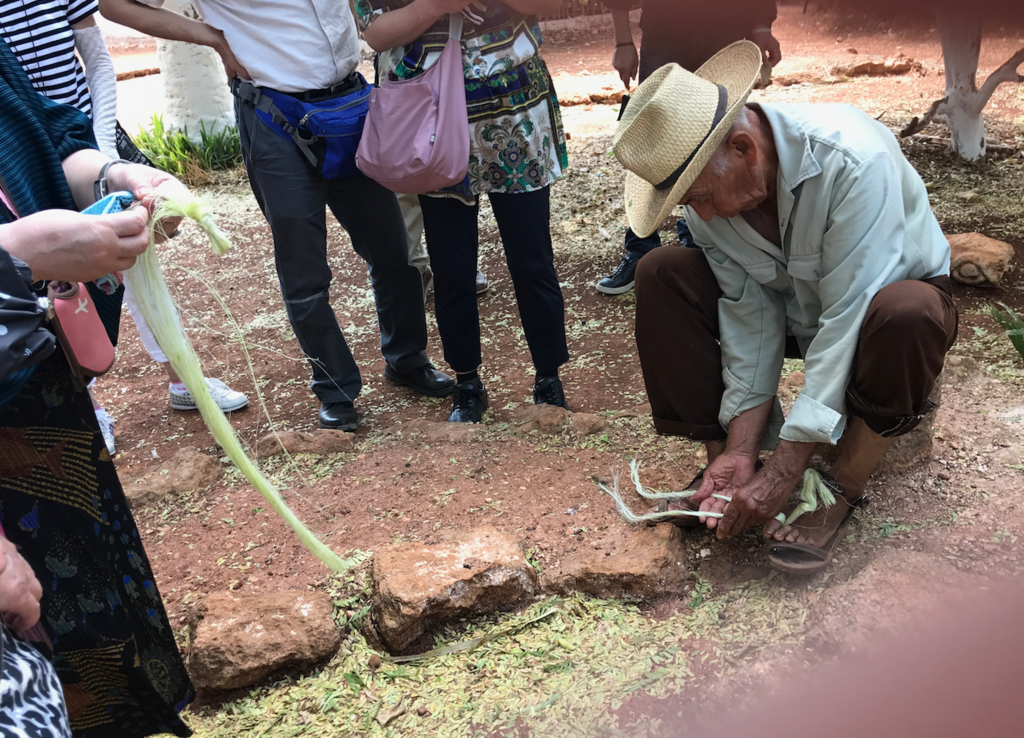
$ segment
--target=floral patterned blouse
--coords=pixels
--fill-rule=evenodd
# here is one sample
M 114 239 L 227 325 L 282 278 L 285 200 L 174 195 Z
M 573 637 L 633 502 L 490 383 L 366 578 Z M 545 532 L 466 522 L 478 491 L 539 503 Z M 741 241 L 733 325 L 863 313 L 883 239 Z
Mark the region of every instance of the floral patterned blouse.
M 481 193 L 522 193 L 549 186 L 569 164 L 558 102 L 549 73 L 539 53 L 541 34 L 537 19 L 520 14 L 498 0 L 476 0 L 465 12 L 462 41 L 468 115 L 471 134 L 470 160 L 467 177 L 462 183 L 432 195 L 455 197 L 471 205 Z M 416 77 L 436 61 L 449 37 L 449 20 L 445 15 L 413 43 L 381 56 L 381 74 L 392 73 L 402 79 Z M 363 31 L 381 14 L 410 4 L 413 0 L 356 0 L 356 14 Z

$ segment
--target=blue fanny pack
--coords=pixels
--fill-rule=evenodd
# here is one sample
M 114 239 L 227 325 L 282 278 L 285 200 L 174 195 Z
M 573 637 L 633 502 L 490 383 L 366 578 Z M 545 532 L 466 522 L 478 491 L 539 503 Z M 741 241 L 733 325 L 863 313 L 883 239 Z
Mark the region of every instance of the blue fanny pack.
M 368 84 L 361 74 L 355 73 L 354 89 L 337 97 L 311 101 L 303 101 L 291 95 L 256 86 L 235 77 L 230 89 L 236 97 L 254 107 L 257 115 L 276 133 L 287 140 L 294 142 L 313 167 L 327 180 L 354 176 L 359 173 L 354 159 L 361 138 L 373 85 Z

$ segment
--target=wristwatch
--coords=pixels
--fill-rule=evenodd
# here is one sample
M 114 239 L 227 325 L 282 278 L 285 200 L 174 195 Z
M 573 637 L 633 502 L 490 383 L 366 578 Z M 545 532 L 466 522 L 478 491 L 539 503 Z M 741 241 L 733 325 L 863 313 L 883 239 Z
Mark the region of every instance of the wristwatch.
M 107 189 L 107 173 L 110 167 L 116 164 L 131 164 L 131 162 L 121 159 L 117 159 L 106 162 L 100 169 L 98 177 L 94 183 L 94 196 L 96 201 L 103 199 L 109 193 Z

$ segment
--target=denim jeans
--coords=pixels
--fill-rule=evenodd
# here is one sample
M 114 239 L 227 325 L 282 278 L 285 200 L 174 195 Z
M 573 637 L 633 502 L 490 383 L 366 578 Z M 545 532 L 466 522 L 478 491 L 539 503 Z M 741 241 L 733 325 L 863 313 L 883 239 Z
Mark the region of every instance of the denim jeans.
M 636 235 L 628 226 L 625 235 L 625 242 L 624 247 L 626 251 L 642 257 L 663 244 L 659 234 L 656 230 L 649 237 L 643 238 Z M 680 244 L 685 247 L 696 247 L 685 219 L 679 218 L 676 222 L 676 229 Z
M 276 268 L 287 314 L 299 344 L 310 363 L 313 377 L 311 388 L 321 402 L 352 401 L 361 391 L 361 376 L 330 303 L 331 270 L 328 260 L 325 205 L 350 235 L 353 248 L 368 264 L 381 336 L 381 350 L 386 360 L 401 372 L 415 370 L 426 363 L 427 332 L 420 274 L 410 261 L 408 236 L 396 195 L 364 175 L 327 181 L 314 171 L 292 141 L 283 139 L 258 118 L 250 104 L 234 101 L 243 157 L 252 190 L 273 234 Z

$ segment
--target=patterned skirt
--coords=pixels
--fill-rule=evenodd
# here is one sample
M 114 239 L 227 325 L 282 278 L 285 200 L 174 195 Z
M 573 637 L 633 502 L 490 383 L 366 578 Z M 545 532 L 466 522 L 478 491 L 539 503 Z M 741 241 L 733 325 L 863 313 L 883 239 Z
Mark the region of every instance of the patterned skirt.
M 40 365 L 16 398 L 0 411 L 0 526 L 32 567 L 43 588 L 41 630 L 45 632 L 42 642 L 34 643 L 51 660 L 63 686 L 71 726 L 76 738 L 139 738 L 157 733 L 192 734 L 177 714 L 195 698 L 145 552 L 114 467 L 101 436 L 86 391 L 75 386 L 63 355 L 59 350 Z
M 513 194 L 534 191 L 550 186 L 568 166 L 567 149 L 559 105 L 551 78 L 542 57 L 538 54 L 519 65 L 484 78 L 466 80 L 466 93 L 470 132 L 470 159 L 468 173 L 462 183 L 430 195 L 457 198 L 468 204 L 474 204 L 478 195 L 492 192 Z

